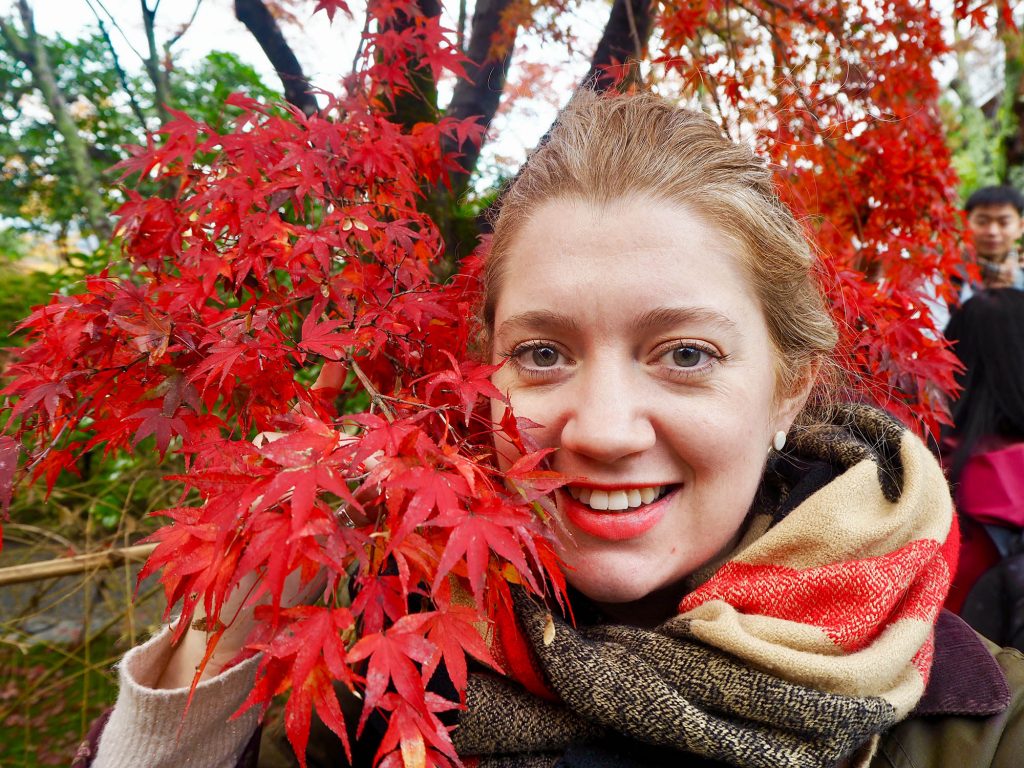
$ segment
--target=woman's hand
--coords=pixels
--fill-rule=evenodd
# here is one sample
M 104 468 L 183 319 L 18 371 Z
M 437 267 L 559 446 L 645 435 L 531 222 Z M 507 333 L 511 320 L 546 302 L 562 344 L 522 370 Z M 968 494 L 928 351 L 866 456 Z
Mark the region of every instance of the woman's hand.
M 255 604 L 244 604 L 258 581 L 254 572 L 242 579 L 221 610 L 221 620 L 227 625 L 200 677 L 200 682 L 220 674 L 229 663 L 239 655 L 256 624 L 255 613 L 257 606 L 270 603 L 270 594 Z M 205 626 L 205 617 L 197 611 L 197 617 L 176 646 L 166 666 L 154 687 L 160 689 L 171 689 L 191 686 L 208 648 L 213 628 Z M 323 590 L 324 579 L 318 576 L 306 584 L 302 585 L 299 572 L 294 572 L 285 582 L 281 600 L 282 607 L 288 607 L 315 600 Z
M 226 627 L 213 652 L 202 671 L 200 681 L 218 675 L 241 652 L 247 639 L 256 625 L 255 610 L 260 604 L 269 604 L 271 599 L 269 594 L 256 604 L 246 605 L 246 600 L 256 585 L 258 575 L 254 573 L 243 578 L 221 609 L 221 621 L 225 622 Z M 197 672 L 206 654 L 213 629 L 205 626 L 205 617 L 197 611 L 197 617 L 176 646 L 166 666 L 154 687 L 161 689 L 170 689 L 191 686 Z M 281 607 L 289 607 L 316 599 L 323 590 L 324 580 L 319 576 L 303 585 L 299 573 L 295 571 L 285 582 L 281 600 Z M 346 370 L 342 363 L 327 361 L 311 389 L 340 389 L 345 380 Z M 277 439 L 282 433 L 262 432 L 253 441 L 258 446 Z M 371 458 L 366 461 L 367 468 L 371 468 L 375 460 Z

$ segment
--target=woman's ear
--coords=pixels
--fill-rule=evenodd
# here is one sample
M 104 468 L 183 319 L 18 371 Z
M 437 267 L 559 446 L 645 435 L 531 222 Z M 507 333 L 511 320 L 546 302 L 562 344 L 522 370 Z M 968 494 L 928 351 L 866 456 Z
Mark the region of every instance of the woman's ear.
M 790 382 L 785 392 L 780 392 L 777 399 L 773 432 L 777 430 L 788 432 L 793 422 L 804 407 L 820 374 L 822 364 L 820 359 L 816 358 L 805 367 L 804 371 Z

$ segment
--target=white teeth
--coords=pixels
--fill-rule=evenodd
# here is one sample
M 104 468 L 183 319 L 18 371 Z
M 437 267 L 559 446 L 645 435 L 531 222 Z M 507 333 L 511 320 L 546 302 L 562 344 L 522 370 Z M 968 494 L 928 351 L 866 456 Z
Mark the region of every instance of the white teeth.
M 619 511 L 636 508 L 642 505 L 651 503 L 661 497 L 665 490 L 665 486 L 651 486 L 626 490 L 616 490 L 610 491 L 572 486 L 565 488 L 573 498 L 595 510 L 602 511 Z
M 629 507 L 628 497 L 626 491 L 615 491 L 608 494 L 608 505 L 607 509 L 611 511 L 616 510 L 623 510 Z

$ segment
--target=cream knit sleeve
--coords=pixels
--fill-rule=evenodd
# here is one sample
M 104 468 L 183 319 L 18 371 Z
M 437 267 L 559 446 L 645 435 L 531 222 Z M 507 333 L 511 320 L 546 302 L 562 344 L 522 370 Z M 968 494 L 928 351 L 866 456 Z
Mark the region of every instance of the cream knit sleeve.
M 258 718 L 255 710 L 249 710 L 240 718 L 230 719 L 252 689 L 258 659 L 251 659 L 198 685 L 186 716 L 182 718 L 189 692 L 187 688 L 164 690 L 151 688 L 165 666 L 171 651 L 170 632 L 165 630 L 146 643 L 129 651 L 121 662 L 119 670 L 120 688 L 116 704 L 101 737 L 93 768 L 158 768 L 188 766 L 192 768 L 234 768 L 256 727 Z

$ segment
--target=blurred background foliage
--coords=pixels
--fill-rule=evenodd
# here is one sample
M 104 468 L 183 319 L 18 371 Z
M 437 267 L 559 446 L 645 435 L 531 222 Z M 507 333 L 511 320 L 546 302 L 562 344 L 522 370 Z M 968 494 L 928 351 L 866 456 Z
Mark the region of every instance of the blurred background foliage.
M 961 197 L 965 198 L 979 187 L 994 184 L 1008 184 L 1024 189 L 1024 34 L 1000 24 L 989 38 L 968 40 L 957 39 L 954 44 L 955 68 L 944 102 L 948 139 L 961 185 Z M 988 76 L 972 76 L 979 69 Z

